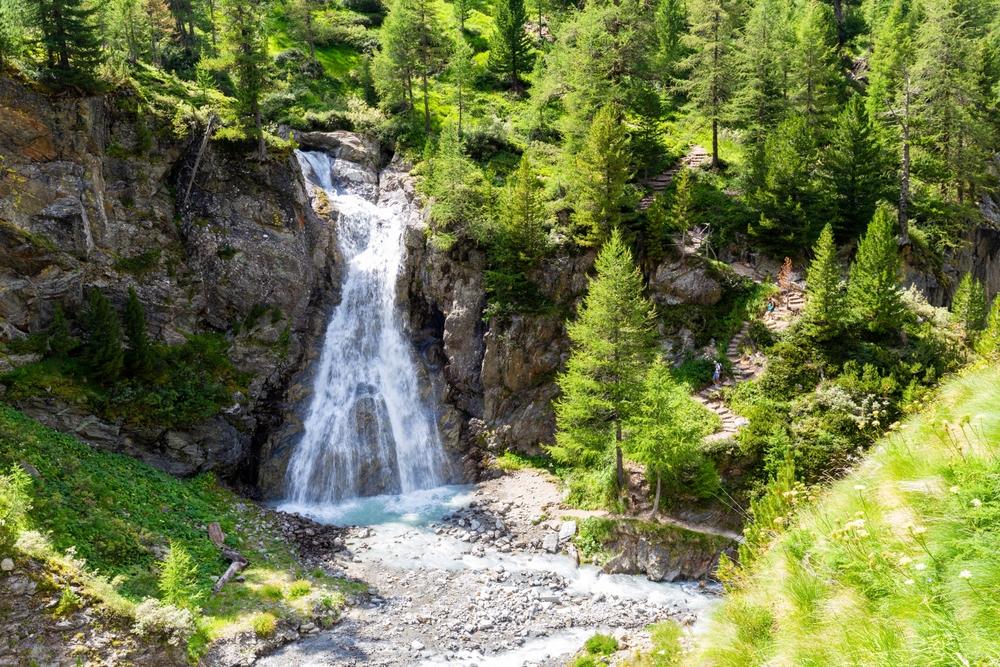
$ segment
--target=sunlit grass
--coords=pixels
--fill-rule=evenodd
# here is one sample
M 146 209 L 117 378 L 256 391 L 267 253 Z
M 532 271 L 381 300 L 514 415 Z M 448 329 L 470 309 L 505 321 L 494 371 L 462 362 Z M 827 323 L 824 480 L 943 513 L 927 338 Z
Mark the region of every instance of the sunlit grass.
M 946 383 L 930 406 L 879 442 L 870 456 L 856 471 L 824 493 L 817 504 L 801 512 L 794 526 L 782 535 L 720 608 L 699 652 L 697 664 L 726 665 L 988 665 L 1000 661 L 1000 622 L 994 605 L 1000 591 L 1000 369 L 980 367 Z

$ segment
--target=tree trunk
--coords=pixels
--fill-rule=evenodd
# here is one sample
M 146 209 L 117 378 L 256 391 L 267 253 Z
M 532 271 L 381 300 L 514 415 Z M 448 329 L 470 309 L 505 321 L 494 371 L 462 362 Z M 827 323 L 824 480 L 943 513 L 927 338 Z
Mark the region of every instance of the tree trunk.
M 422 72 L 422 85 L 424 114 L 424 125 L 425 133 L 430 134 L 431 128 L 429 110 L 428 87 L 428 79 L 426 67 Z
M 463 136 L 463 89 L 462 85 L 459 85 L 458 90 L 458 125 L 457 129 L 458 133 L 458 138 L 461 140 Z
M 900 245 L 905 246 L 910 244 L 908 228 L 908 205 L 910 193 L 910 143 L 909 104 L 910 100 L 909 79 L 907 74 L 905 81 L 903 120 L 901 124 L 902 136 L 902 161 L 900 175 L 900 194 L 898 212 L 898 220 L 900 232 Z
M 657 470 L 656 479 L 656 489 L 653 506 L 650 515 L 650 519 L 658 515 L 661 496 L 662 478 L 660 472 Z
M 712 124 L 712 149 L 711 168 L 716 170 L 719 166 L 718 147 L 718 120 L 713 117 Z
M 621 445 L 623 438 L 621 425 L 620 421 L 616 421 L 616 476 L 618 488 L 620 493 L 626 488 L 626 482 L 623 461 L 623 451 Z
M 842 47 L 844 44 L 846 36 L 845 25 L 845 20 L 842 0 L 833 0 L 833 9 L 837 25 L 838 42 L 838 46 Z
M 266 158 L 266 146 L 262 126 L 262 118 L 259 104 L 255 106 L 254 116 L 258 142 L 258 160 L 263 162 Z

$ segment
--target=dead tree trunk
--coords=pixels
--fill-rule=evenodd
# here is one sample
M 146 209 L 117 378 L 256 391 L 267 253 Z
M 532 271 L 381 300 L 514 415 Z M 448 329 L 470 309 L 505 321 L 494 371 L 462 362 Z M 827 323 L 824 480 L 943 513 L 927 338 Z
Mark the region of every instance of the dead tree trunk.
M 220 551 L 225 558 L 231 562 L 226 570 L 217 580 L 212 589 L 214 595 L 219 593 L 223 586 L 240 571 L 247 566 L 249 561 L 237 551 L 225 545 L 224 542 L 225 536 L 220 526 L 216 521 L 208 525 L 209 538 Z
M 186 208 L 201 160 L 206 149 L 212 133 L 214 130 L 214 125 L 217 117 L 213 114 L 209 118 L 194 164 L 192 168 L 192 172 L 186 189 L 182 204 L 182 208 Z

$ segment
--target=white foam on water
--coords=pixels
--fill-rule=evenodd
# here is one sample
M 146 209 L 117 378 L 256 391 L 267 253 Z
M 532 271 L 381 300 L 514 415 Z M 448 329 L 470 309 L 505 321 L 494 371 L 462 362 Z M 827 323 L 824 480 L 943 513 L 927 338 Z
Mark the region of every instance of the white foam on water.
M 491 655 L 487 655 L 479 652 L 465 651 L 457 652 L 446 657 L 432 657 L 418 663 L 419 667 L 459 666 L 470 667 L 507 667 L 529 665 L 570 655 L 578 651 L 586 640 L 596 632 L 608 630 L 601 628 L 572 628 L 527 641 L 518 648 Z
M 375 186 L 358 175 L 358 167 L 316 151 L 295 151 L 314 206 L 326 216 L 330 210 L 337 212 L 337 241 L 344 263 L 340 302 L 334 309 L 327 327 L 313 385 L 313 395 L 305 416 L 303 437 L 292 453 L 286 475 L 287 501 L 298 507 L 331 505 L 345 499 L 387 492 L 405 492 L 439 486 L 445 481 L 448 462 L 439 437 L 435 410 L 422 394 L 413 349 L 405 334 L 397 304 L 396 283 L 404 257 L 403 237 L 413 204 L 400 197 L 372 202 Z

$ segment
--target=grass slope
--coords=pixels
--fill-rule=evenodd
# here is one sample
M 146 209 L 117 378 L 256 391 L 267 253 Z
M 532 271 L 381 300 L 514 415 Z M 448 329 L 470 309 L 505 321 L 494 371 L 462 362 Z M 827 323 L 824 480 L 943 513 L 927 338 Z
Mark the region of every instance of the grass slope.
M 996 600 L 1000 598 L 1000 368 L 977 368 L 945 383 L 933 404 L 882 440 L 858 469 L 826 491 L 815 504 L 791 518 L 790 526 L 727 597 L 703 638 L 696 664 L 733 666 L 770 665 L 863 665 L 867 666 L 930 665 L 992 665 L 1000 663 L 1000 617 L 996 613 Z
M 266 513 L 217 484 L 209 474 L 188 480 L 177 479 L 128 456 L 96 450 L 70 436 L 48 429 L 9 407 L 0 404 L 0 469 L 7 470 L 14 464 L 28 465 L 32 474 L 30 528 L 43 533 L 57 552 L 70 553 L 85 561 L 88 570 L 104 575 L 125 598 L 135 603 L 146 597 L 159 597 L 158 582 L 159 559 L 170 543 L 181 544 L 191 555 L 198 569 L 198 585 L 206 595 L 195 646 L 232 632 L 251 628 L 254 615 L 264 611 L 282 619 L 308 617 L 316 607 L 339 608 L 353 586 L 317 572 L 304 572 Z M 251 560 L 242 580 L 230 582 L 219 595 L 207 596 L 213 581 L 228 565 L 207 537 L 206 525 L 218 520 L 230 544 Z

